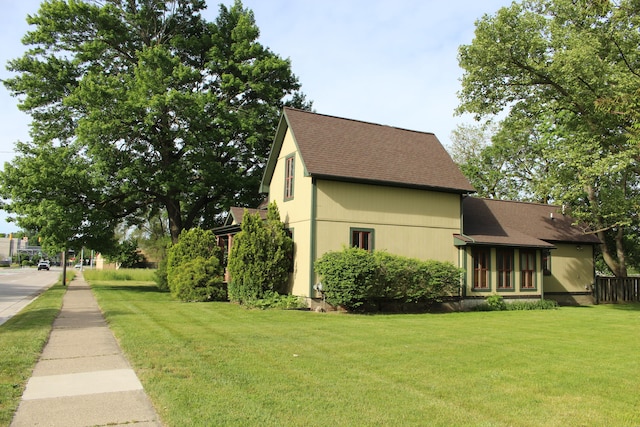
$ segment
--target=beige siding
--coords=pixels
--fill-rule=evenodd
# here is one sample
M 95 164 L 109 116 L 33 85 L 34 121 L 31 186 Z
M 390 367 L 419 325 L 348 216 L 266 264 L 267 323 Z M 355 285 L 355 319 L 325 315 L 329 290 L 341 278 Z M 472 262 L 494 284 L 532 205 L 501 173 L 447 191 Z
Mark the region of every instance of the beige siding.
M 327 251 L 338 250 L 350 244 L 350 229 L 354 227 L 374 230 L 374 250 L 385 250 L 390 253 L 422 259 L 436 259 L 456 263 L 457 251 L 453 244 L 453 234 L 460 232 L 460 197 L 454 194 L 399 188 L 328 181 L 319 181 L 317 188 L 317 255 L 320 256 Z
M 551 275 L 543 277 L 545 281 L 544 292 L 584 292 L 590 289 L 590 286 L 594 281 L 593 247 L 589 245 L 563 244 L 557 244 L 557 249 L 551 251 Z
M 312 187 L 310 177 L 305 177 L 303 163 L 289 129 L 285 136 L 269 187 L 269 201 L 276 201 L 282 220 L 288 228 L 293 229 L 294 247 L 294 271 L 292 275 L 290 285 L 293 295 L 309 296 L 311 253 L 311 221 Z M 291 155 L 295 155 L 294 172 L 294 190 L 292 199 L 285 200 L 284 196 L 285 178 L 285 164 L 286 158 Z

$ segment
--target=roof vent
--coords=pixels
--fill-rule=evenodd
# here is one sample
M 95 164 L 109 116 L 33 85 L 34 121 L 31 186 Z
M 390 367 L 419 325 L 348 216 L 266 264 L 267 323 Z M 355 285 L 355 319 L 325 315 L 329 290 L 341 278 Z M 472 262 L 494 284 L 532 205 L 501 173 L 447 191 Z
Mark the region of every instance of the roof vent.
M 554 213 L 552 212 L 550 212 L 549 216 L 550 214 L 550 219 L 552 220 L 556 219 L 554 217 Z

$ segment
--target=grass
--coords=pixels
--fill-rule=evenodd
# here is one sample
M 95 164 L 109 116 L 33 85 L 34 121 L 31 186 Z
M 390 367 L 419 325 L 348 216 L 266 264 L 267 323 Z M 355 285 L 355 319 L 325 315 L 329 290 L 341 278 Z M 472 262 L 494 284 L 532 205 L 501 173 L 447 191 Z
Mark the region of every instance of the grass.
M 9 425 L 18 406 L 26 384 L 30 377 L 50 333 L 52 324 L 59 312 L 62 304 L 62 299 L 66 290 L 60 281 L 42 294 L 18 314 L 0 326 L 0 427 Z
M 118 282 L 93 280 L 92 287 L 110 325 L 166 425 L 231 426 L 320 426 L 462 425 L 489 426 L 640 425 L 639 355 L 640 305 L 612 305 L 540 311 L 454 313 L 439 315 L 341 315 L 300 311 L 250 310 L 227 303 L 183 303 L 172 299 L 169 294 L 157 292 L 152 283 L 141 281 Z

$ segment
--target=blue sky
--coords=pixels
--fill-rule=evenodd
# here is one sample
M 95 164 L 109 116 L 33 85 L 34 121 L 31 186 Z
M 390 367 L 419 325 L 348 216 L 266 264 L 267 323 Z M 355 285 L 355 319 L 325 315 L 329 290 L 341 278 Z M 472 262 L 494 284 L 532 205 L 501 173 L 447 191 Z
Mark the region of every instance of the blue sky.
M 308 98 L 314 101 L 314 110 L 319 113 L 389 125 L 408 129 L 435 133 L 443 144 L 448 145 L 451 132 L 459 124 L 472 122 L 470 117 L 454 117 L 462 72 L 457 63 L 458 46 L 472 42 L 475 21 L 485 14 L 494 14 L 500 7 L 509 5 L 511 0 L 323 0 L 243 0 L 244 6 L 253 10 L 260 33 L 260 42 L 282 57 L 291 58 L 293 71 L 298 77 Z M 0 19 L 0 64 L 0 80 L 10 76 L 4 67 L 8 60 L 21 56 L 25 50 L 20 38 L 28 31 L 26 15 L 37 13 L 41 0 L 4 0 Z M 11 97 L 4 86 L 0 86 L 0 165 L 12 160 L 15 140 L 29 140 L 28 128 L 29 117 L 17 109 L 17 100 Z M 206 18 L 211 21 L 217 16 L 219 3 L 231 5 L 233 0 L 215 1 L 207 0 Z M 0 232 L 16 231 L 15 225 L 6 223 L 4 212 L 0 211 Z

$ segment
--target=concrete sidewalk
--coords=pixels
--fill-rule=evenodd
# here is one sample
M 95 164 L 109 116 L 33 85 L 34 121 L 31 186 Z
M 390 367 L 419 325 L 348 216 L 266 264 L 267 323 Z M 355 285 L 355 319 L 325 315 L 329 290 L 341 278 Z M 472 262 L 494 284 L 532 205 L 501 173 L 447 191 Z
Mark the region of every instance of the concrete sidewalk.
M 80 274 L 71 282 L 63 300 L 62 310 L 54 322 L 50 337 L 27 385 L 20 404 L 12 422 L 11 427 L 34 426 L 116 426 L 133 424 L 137 427 L 162 425 L 138 378 L 124 357 L 99 308 L 91 290 Z

